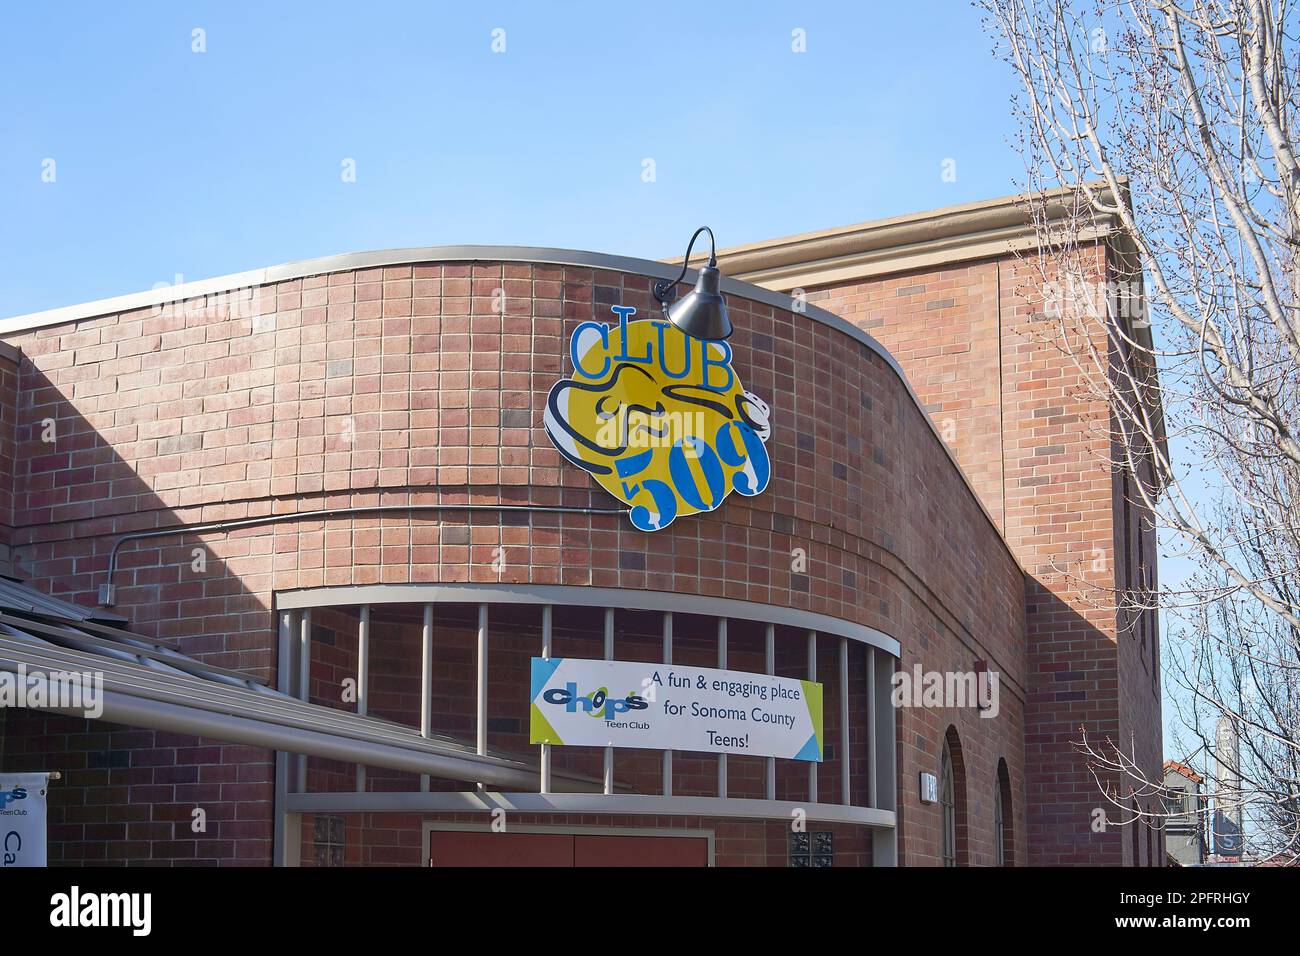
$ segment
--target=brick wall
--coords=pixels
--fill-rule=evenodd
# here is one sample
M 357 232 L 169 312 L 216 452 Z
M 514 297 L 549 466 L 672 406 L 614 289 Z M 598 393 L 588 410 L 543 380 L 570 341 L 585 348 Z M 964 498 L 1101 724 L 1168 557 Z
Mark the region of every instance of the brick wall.
M 582 320 L 610 321 L 611 302 L 650 311 L 649 279 L 629 274 L 549 265 L 430 263 L 317 275 L 266 286 L 243 314 L 228 304 L 129 312 L 9 335 L 24 356 L 19 372 L 14 543 L 21 573 L 39 589 L 92 604 L 114 539 L 125 531 L 315 508 L 386 503 L 613 504 L 583 473 L 564 464 L 540 429 L 545 393 L 567 367 L 567 337 Z M 142 632 L 174 643 L 181 651 L 270 680 L 275 674 L 274 594 L 282 589 L 350 584 L 469 581 L 588 585 L 698 593 L 807 609 L 874 627 L 901 641 L 904 665 L 969 670 L 979 658 L 1003 674 L 1003 712 L 997 719 L 909 708 L 899 716 L 900 852 L 904 863 L 936 860 L 938 809 L 917 800 L 916 772 L 934 767 L 945 727 L 955 725 L 966 749 L 972 862 L 992 861 L 992 796 L 999 757 L 1022 786 L 1026 674 L 1023 579 L 1010 555 L 888 363 L 866 346 L 804 316 L 731 295 L 736 369 L 745 385 L 771 402 L 773 479 L 767 492 L 651 534 L 638 533 L 623 516 L 446 514 L 443 521 L 402 516 L 291 523 L 130 544 L 120 554 L 116 606 Z M 133 794 L 131 809 L 154 824 L 189 816 L 189 792 L 154 782 L 159 766 L 202 783 L 210 745 L 29 715 L 6 733 L 34 741 L 24 753 L 4 756 L 7 769 L 43 765 L 42 746 L 72 771 L 54 802 L 75 816 L 100 786 L 163 787 Z M 269 860 L 269 756 L 243 748 L 222 748 L 219 772 L 258 789 L 231 824 L 232 855 L 172 852 L 178 832 L 132 846 L 130 859 Z M 95 752 L 104 733 L 123 733 L 159 760 L 147 782 L 132 750 L 126 766 L 93 767 L 75 754 Z M 71 821 L 58 835 L 62 862 L 108 853 L 88 822 Z M 349 664 L 345 645 L 312 667 L 319 695 Z M 467 680 L 465 649 L 448 639 L 448 679 Z M 738 787 L 756 787 L 758 767 L 735 759 Z M 409 683 L 392 685 L 391 711 L 409 707 Z M 704 787 L 713 758 L 682 764 Z M 326 779 L 345 780 L 352 768 L 312 764 Z M 806 574 L 791 570 L 796 547 L 809 556 Z M 55 422 L 55 441 L 43 442 L 38 424 Z M 492 309 L 497 288 L 506 290 L 504 317 Z M 491 566 L 497 547 L 505 548 L 505 570 Z
M 1162 745 L 1155 616 L 1144 622 L 1144 635 L 1119 625 L 1116 595 L 1135 585 L 1138 509 L 1125 501 L 1118 474 L 1112 474 L 1108 411 L 1090 390 L 1086 376 L 1052 339 L 1057 323 L 1044 321 L 1038 262 L 1007 257 L 831 285 L 809 291 L 808 300 L 839 314 L 872 334 L 896 357 L 1024 569 L 1027 671 L 1024 764 L 1007 754 L 1016 806 L 1028 810 L 1028 861 L 1036 864 L 1131 863 L 1129 832 L 1113 826 L 1099 834 L 1091 826 L 1096 807 L 1118 816 L 1098 790 L 1078 748 L 1083 726 L 1091 743 L 1135 744 L 1140 763 L 1147 772 L 1159 772 Z M 940 720 L 925 726 L 916 762 L 935 773 L 943 732 Z M 992 800 L 987 758 L 977 757 L 970 772 L 978 778 L 968 792 Z M 1105 277 L 1110 265 L 1105 247 L 1094 249 L 1094 273 Z M 1146 565 L 1154 567 L 1155 533 L 1148 524 L 1145 540 Z M 1134 533 L 1124 540 L 1125 508 Z
M 185 864 L 194 865 L 263 864 L 270 858 L 273 767 L 268 751 L 197 738 L 45 715 L 25 710 L 5 711 L 3 769 L 13 772 L 59 770 L 64 778 L 50 783 L 48 805 L 48 857 L 51 865 Z M 206 815 L 204 832 L 194 831 L 196 808 Z
M 0 345 L 0 574 L 10 574 L 10 544 L 13 518 L 12 509 L 14 479 L 16 426 L 18 352 Z M 5 729 L 7 711 L 0 708 L 0 766 L 3 766 L 7 735 Z
M 15 471 L 15 451 L 17 428 L 16 422 L 18 378 L 18 353 L 14 350 L 0 346 L 0 573 L 9 573 L 9 553 L 13 521 L 13 495 Z

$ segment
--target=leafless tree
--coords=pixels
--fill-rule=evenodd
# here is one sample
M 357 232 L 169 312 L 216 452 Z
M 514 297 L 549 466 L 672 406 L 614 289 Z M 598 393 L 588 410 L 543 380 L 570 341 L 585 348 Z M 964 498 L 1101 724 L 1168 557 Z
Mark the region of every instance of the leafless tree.
M 1042 293 L 1058 345 L 1078 363 L 1090 389 L 1108 403 L 1112 466 L 1130 476 L 1133 502 L 1161 526 L 1163 545 L 1194 569 L 1177 587 L 1158 586 L 1146 574 L 1115 603 L 1121 626 L 1157 605 L 1164 616 L 1167 694 L 1179 713 L 1189 749 L 1195 748 L 1213 780 L 1214 727 L 1225 717 L 1241 739 L 1234 791 L 1245 815 L 1248 854 L 1264 861 L 1300 858 L 1300 320 L 1296 296 L 1300 175 L 1296 146 L 1299 18 L 1288 0 L 1111 0 L 978 0 L 998 49 L 1021 82 L 1014 101 L 1038 227 Z M 1159 794 L 1163 789 L 1113 742 L 1091 741 L 1085 747 L 1099 781 L 1119 806 L 1134 793 Z M 1097 240 L 1120 252 L 1121 269 L 1098 268 Z

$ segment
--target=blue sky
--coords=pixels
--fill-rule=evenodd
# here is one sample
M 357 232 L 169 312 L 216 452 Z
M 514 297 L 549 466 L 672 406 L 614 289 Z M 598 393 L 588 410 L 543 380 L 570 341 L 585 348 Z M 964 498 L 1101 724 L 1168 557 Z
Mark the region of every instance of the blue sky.
M 1012 147 L 1011 72 L 993 57 L 977 13 L 963 0 L 916 0 L 905 3 L 847 3 L 156 3 L 5 6 L 0 19 L 0 310 L 7 316 L 315 256 L 412 245 L 491 243 L 569 247 L 656 258 L 680 254 L 694 226 L 709 223 L 725 246 L 1017 192 L 1024 164 Z M 806 31 L 806 53 L 791 50 L 795 29 Z M 192 52 L 194 29 L 203 29 L 207 52 Z M 345 159 L 356 161 L 356 182 L 341 179 Z M 491 50 L 496 28 L 505 30 L 505 53 Z M 655 162 L 655 180 L 642 181 L 645 159 Z M 955 161 L 955 182 L 941 176 L 948 159 Z M 42 181 L 52 158 L 55 181 Z M 1167 563 L 1165 581 L 1182 575 Z
M 976 12 L 962 0 L 907 3 L 546 4 L 476 3 L 173 3 L 5 5 L 0 21 L 0 300 L 0 317 L 145 289 L 180 275 L 190 280 L 319 255 L 411 245 L 494 243 L 570 247 L 657 258 L 679 253 L 696 224 L 711 223 L 724 246 L 1015 192 L 1024 167 L 1010 145 L 1009 72 L 994 58 Z M 794 29 L 806 30 L 807 53 L 791 52 Z M 506 52 L 491 52 L 493 29 L 505 29 Z M 206 53 L 191 52 L 193 29 L 206 33 Z M 340 179 L 345 158 L 356 161 L 356 183 Z M 941 180 L 942 162 L 956 161 L 956 182 Z M 641 181 L 645 158 L 655 160 L 655 182 Z M 54 159 L 55 182 L 41 181 L 46 159 Z

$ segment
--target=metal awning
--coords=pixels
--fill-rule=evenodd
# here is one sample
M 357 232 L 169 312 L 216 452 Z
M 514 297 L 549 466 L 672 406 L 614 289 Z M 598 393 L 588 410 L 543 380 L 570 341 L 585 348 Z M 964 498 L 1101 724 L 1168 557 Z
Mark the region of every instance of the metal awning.
M 114 723 L 175 732 L 376 767 L 511 788 L 538 788 L 539 762 L 514 755 L 478 754 L 474 745 L 447 736 L 424 736 L 414 727 L 307 702 L 272 689 L 245 674 L 201 662 L 154 641 L 101 621 L 118 617 L 48 597 L 8 578 L 0 582 L 0 670 L 48 681 L 54 675 L 82 674 L 102 676 L 101 719 Z M 556 772 L 556 779 L 574 792 L 599 792 L 602 784 L 587 777 Z M 57 712 L 85 718 L 84 708 L 49 707 Z
M 24 584 L 17 578 L 0 574 L 0 608 L 45 613 L 71 620 L 125 623 L 127 619 L 121 615 L 103 608 L 91 608 L 48 596 Z

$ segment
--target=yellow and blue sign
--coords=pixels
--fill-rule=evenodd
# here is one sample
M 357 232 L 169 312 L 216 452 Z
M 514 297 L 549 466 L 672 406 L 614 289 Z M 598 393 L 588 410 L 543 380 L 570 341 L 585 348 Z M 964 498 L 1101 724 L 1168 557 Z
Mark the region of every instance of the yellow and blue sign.
M 618 323 L 582 322 L 569 340 L 573 377 L 557 382 L 549 392 L 544 419 L 546 433 L 568 461 L 590 473 L 605 490 L 629 506 L 629 519 L 640 531 L 662 530 L 678 517 L 716 510 L 732 491 L 749 497 L 761 493 L 769 483 L 772 468 L 765 444 L 770 434 L 770 407 L 758 397 L 744 389 L 732 366 L 732 352 L 726 341 L 705 341 L 688 336 L 666 321 L 631 321 L 635 308 L 612 305 Z

